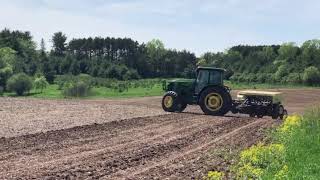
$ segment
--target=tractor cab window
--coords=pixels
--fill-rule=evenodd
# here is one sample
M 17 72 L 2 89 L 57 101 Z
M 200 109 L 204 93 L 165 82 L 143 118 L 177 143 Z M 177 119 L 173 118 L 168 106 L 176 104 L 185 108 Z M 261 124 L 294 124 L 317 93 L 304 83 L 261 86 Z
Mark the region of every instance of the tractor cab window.
M 218 71 L 210 71 L 209 84 L 219 85 L 224 83 L 221 82 L 223 81 L 223 77 L 221 76 L 224 74 Z
M 199 71 L 197 81 L 198 84 L 207 84 L 208 83 L 209 71 L 204 70 L 200 70 L 202 71 Z

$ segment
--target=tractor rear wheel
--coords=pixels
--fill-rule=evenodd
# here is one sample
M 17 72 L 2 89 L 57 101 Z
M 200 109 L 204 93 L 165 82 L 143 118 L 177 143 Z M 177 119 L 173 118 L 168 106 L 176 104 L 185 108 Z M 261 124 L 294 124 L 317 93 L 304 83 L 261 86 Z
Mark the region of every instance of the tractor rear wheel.
M 162 103 L 162 108 L 167 112 L 182 112 L 187 106 L 187 104 L 182 102 L 178 96 L 179 95 L 175 92 L 173 91 L 169 91 L 163 96 Z
M 205 114 L 218 116 L 222 116 L 226 114 L 227 112 L 231 110 L 232 105 L 232 101 L 231 97 L 229 93 L 225 88 L 219 87 L 210 87 L 206 89 L 200 94 L 199 103 L 199 104 L 202 110 Z

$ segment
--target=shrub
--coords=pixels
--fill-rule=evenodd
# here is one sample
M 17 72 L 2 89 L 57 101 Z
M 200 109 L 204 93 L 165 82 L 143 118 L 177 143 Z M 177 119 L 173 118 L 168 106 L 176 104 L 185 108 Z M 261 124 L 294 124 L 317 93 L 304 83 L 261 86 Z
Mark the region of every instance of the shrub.
M 51 71 L 46 72 L 44 75 L 48 83 L 53 84 L 55 79 L 55 72 L 51 70 Z
M 62 92 L 65 97 L 84 97 L 89 95 L 91 89 L 89 85 L 84 82 L 80 81 L 81 82 L 67 83 L 65 84 Z
M 294 84 L 298 84 L 302 82 L 302 79 L 301 74 L 297 73 L 290 73 L 286 78 L 286 83 Z
M 30 77 L 24 73 L 21 73 L 14 75 L 10 78 L 9 79 L 7 83 L 7 87 L 8 91 L 14 92 L 19 96 L 23 95 L 26 92 L 30 91 L 32 88 L 32 81 Z
M 236 73 L 234 74 L 230 77 L 230 80 L 233 82 L 239 82 L 239 79 L 241 74 L 237 73 Z
M 8 67 L 1 68 L 1 60 L 0 63 L 0 86 L 5 87 L 6 85 L 6 83 L 10 76 L 12 75 L 13 71 L 11 66 L 6 66 Z
M 129 88 L 128 83 L 124 82 L 120 82 L 118 85 L 118 87 L 116 88 L 119 93 L 121 93 L 125 91 L 128 91 Z
M 288 75 L 289 73 L 289 69 L 288 65 L 282 65 L 278 67 L 278 69 L 275 74 L 275 79 L 277 82 L 281 82 L 283 78 L 284 77 Z
M 304 83 L 308 84 L 309 85 L 314 85 L 316 83 L 320 83 L 320 73 L 318 69 L 319 68 L 313 67 L 315 66 L 311 66 L 309 67 L 304 70 L 303 79 Z
M 62 90 L 63 89 L 65 84 L 68 83 L 74 82 L 76 81 L 72 79 L 74 79 L 73 77 L 75 76 L 71 75 L 59 75 L 55 78 L 55 82 L 58 86 L 58 90 Z
M 89 76 L 91 75 L 85 74 L 78 74 L 80 75 L 76 76 L 75 77 L 78 82 L 79 80 L 88 84 L 91 86 L 93 77 Z
M 249 83 L 253 82 L 256 82 L 257 80 L 257 78 L 255 74 L 251 73 L 250 72 L 247 76 L 247 82 L 251 82 Z
M 265 74 L 261 73 L 260 73 L 256 75 L 256 81 L 260 83 L 265 83 L 267 78 Z
M 80 74 L 76 76 L 72 75 L 60 75 L 56 77 L 55 82 L 58 86 L 58 89 L 61 90 L 62 90 L 65 84 L 71 83 L 73 84 L 77 82 L 83 82 L 91 87 L 95 83 L 94 78 L 87 74 Z
M 122 79 L 127 80 L 135 79 L 139 79 L 140 77 L 137 71 L 132 69 L 129 70 L 124 74 Z
M 0 87 L 0 96 L 2 96 L 4 91 L 4 89 L 1 85 Z
M 255 75 L 257 76 L 257 82 L 262 83 L 274 83 L 275 81 L 273 75 L 274 74 L 266 73 L 263 73 Z
M 34 85 L 35 89 L 39 90 L 39 88 L 41 93 L 43 92 L 43 88 L 44 89 L 47 87 L 48 83 L 46 80 L 47 79 L 43 76 L 41 76 L 37 77 L 34 81 Z

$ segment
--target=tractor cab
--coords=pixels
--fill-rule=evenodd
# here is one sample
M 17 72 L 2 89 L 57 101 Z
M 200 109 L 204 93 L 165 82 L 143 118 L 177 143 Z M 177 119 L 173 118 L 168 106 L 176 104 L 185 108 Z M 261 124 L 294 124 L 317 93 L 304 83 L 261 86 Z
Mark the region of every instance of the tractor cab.
M 195 94 L 200 94 L 203 89 L 208 86 L 224 86 L 223 80 L 224 78 L 224 74 L 225 70 L 220 68 L 206 67 L 198 67 L 196 71 L 197 77 L 196 81 L 195 82 Z

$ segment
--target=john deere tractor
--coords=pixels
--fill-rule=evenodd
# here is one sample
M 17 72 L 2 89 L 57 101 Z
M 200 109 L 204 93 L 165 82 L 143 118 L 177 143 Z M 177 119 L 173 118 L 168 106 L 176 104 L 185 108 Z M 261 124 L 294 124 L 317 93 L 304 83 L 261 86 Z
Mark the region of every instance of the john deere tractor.
M 205 114 L 217 116 L 222 116 L 230 111 L 233 113 L 241 113 L 250 115 L 252 117 L 256 116 L 260 118 L 264 116 L 270 116 L 275 119 L 278 118 L 282 118 L 288 113 L 281 104 L 280 97 L 281 93 L 277 92 L 247 91 L 239 91 L 237 99 L 233 100 L 230 94 L 231 89 L 224 85 L 224 74 L 225 70 L 220 68 L 206 67 L 198 67 L 196 71 L 197 77 L 196 79 L 185 79 L 171 80 L 164 84 L 164 89 L 166 92 L 162 100 L 162 106 L 165 111 L 170 112 L 183 112 L 188 105 L 199 105 Z

